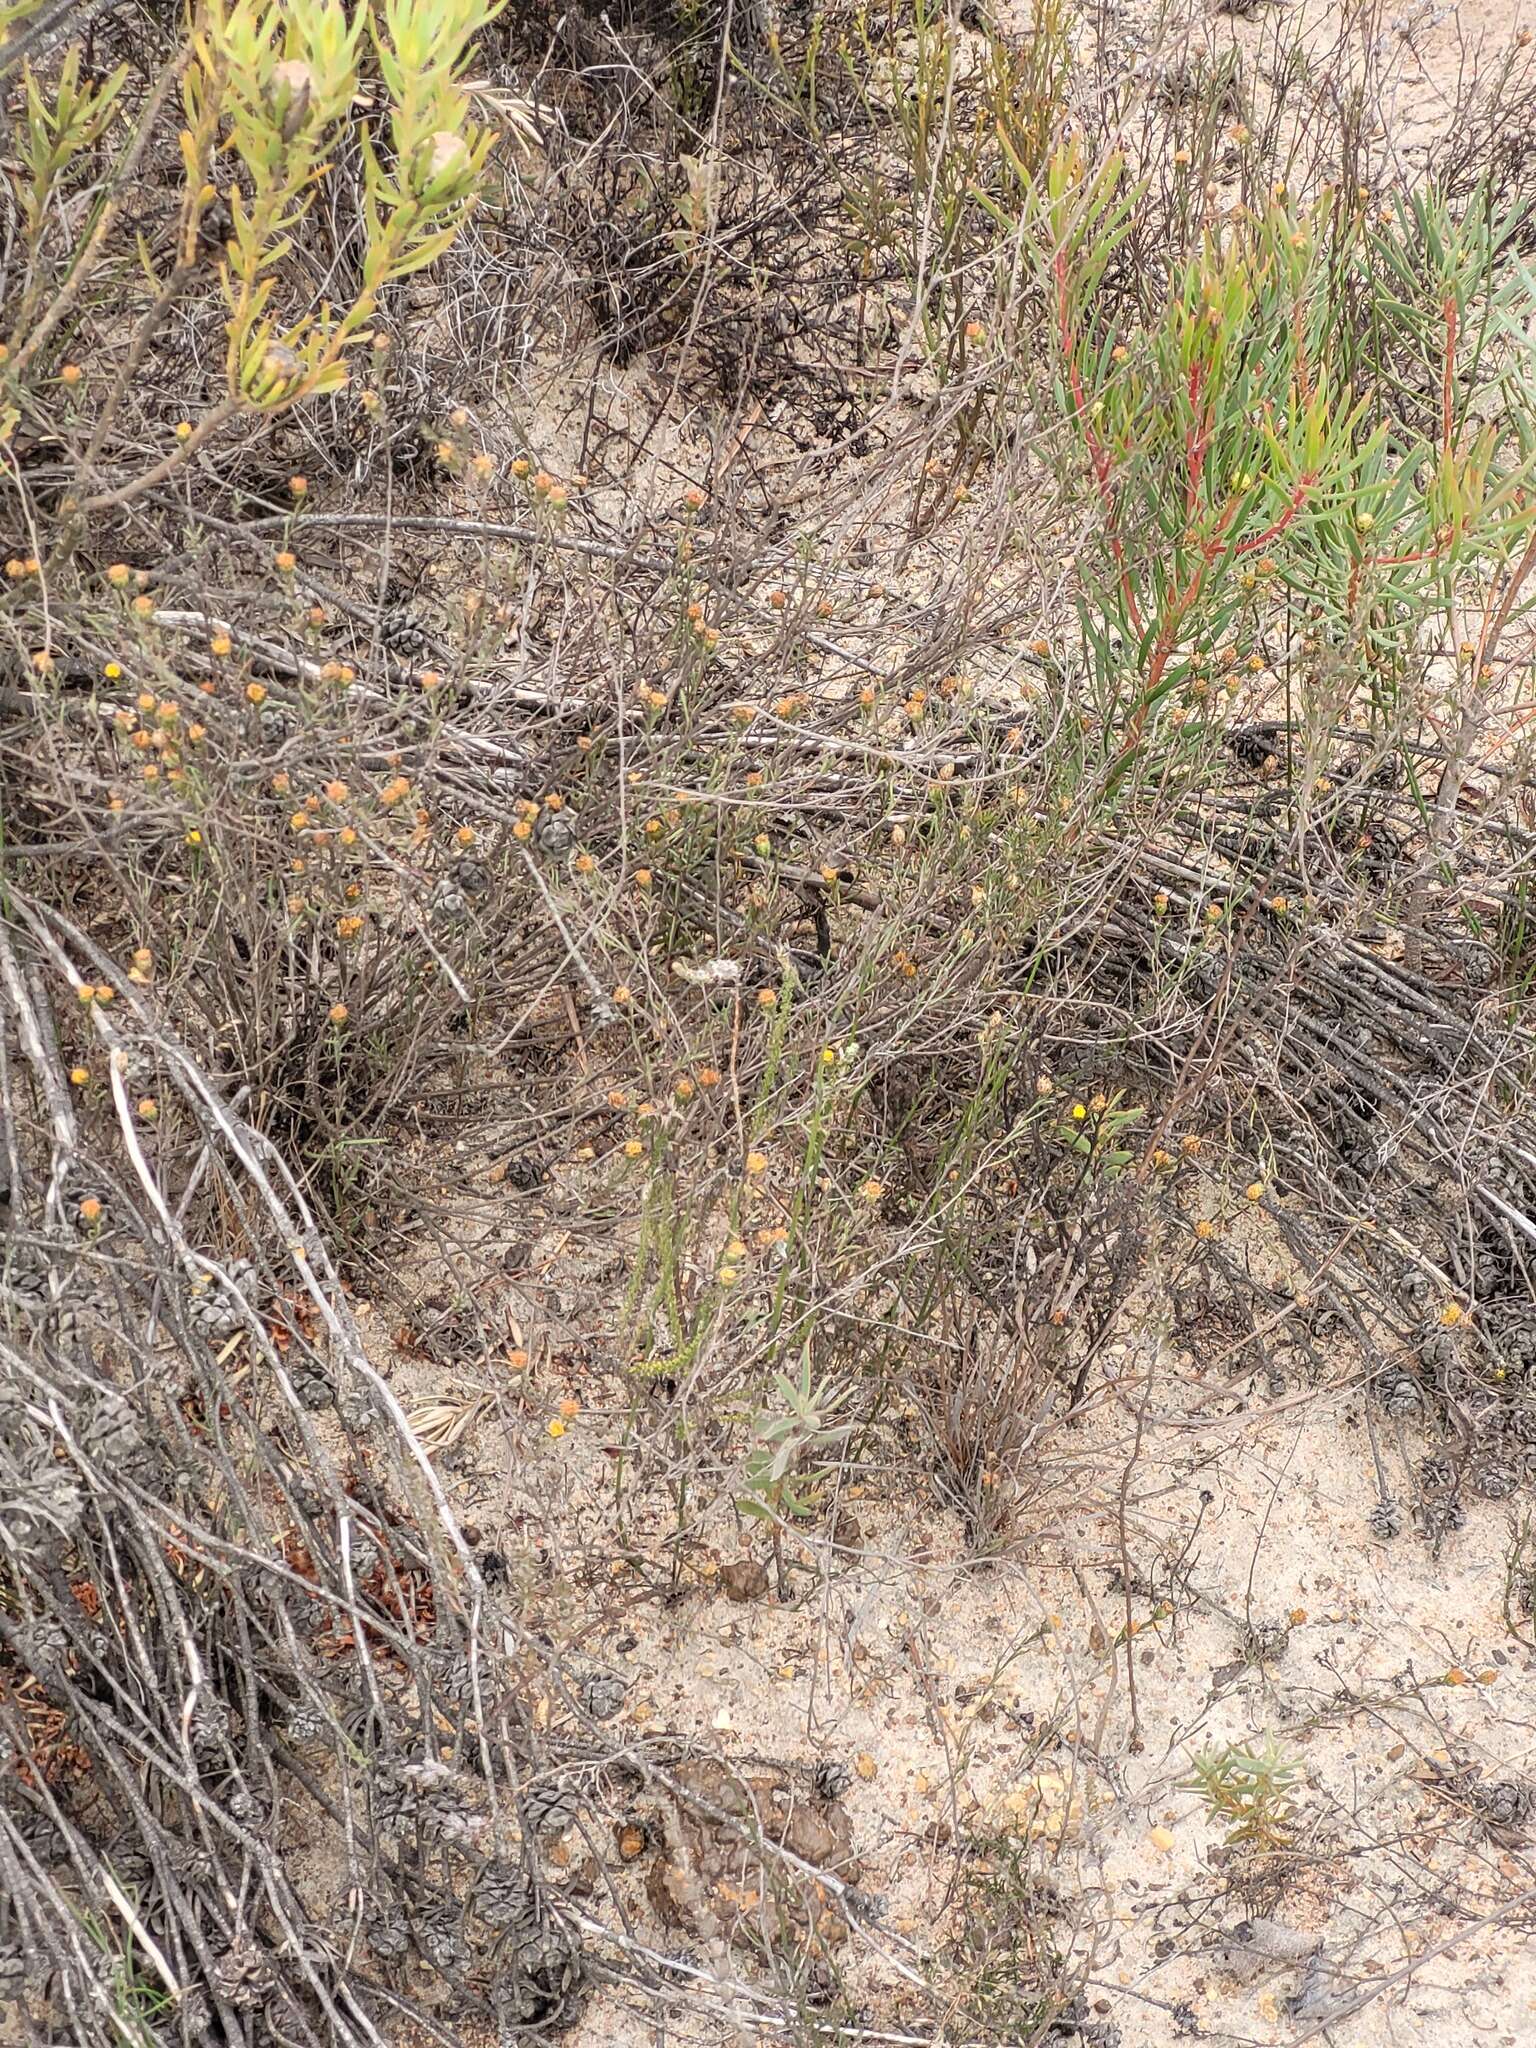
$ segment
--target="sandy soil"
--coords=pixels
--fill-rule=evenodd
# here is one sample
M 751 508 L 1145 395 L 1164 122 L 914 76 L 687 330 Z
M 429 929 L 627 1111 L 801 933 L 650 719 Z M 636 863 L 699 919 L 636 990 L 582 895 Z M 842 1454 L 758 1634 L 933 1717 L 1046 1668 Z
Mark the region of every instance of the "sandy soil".
M 676 1545 L 665 1489 L 641 1474 L 621 1504 L 613 1481 L 632 1388 L 601 1339 L 625 1228 L 581 1167 L 508 1206 L 526 1270 L 478 1309 L 530 1363 L 514 1371 L 500 1355 L 449 1372 L 392 1348 L 381 1314 L 370 1319 L 376 1348 L 429 1441 L 444 1409 L 470 1419 L 438 1458 L 460 1509 L 525 1579 L 527 1620 L 628 1681 L 619 1727 L 662 1754 L 672 1741 L 792 1765 L 844 1761 L 862 1886 L 889 1901 L 883 1922 L 844 1951 L 848 1983 L 871 2022 L 899 2033 L 918 2011 L 900 1980 L 903 1962 L 937 1970 L 977 1908 L 977 1869 L 1033 1873 L 1067 1902 L 1058 1937 L 1086 1967 L 1088 2000 L 1128 2047 L 1190 2037 L 1248 2041 L 1433 2042 L 1536 2037 L 1536 1860 L 1517 1831 L 1491 1838 L 1478 1787 L 1531 1777 L 1536 1662 L 1504 1620 L 1508 1512 L 1479 1506 L 1436 1556 L 1413 1534 L 1378 1543 L 1366 1520 L 1379 1489 L 1347 1358 L 1336 1385 L 1271 1392 L 1149 1335 L 1155 1300 L 1130 1320 L 1096 1417 L 1056 1441 L 1011 1551 L 985 1566 L 969 1561 L 958 1522 L 907 1471 L 851 1489 L 863 1541 L 853 1554 L 831 1547 L 824 1524 L 792 1549 L 791 1598 L 731 1602 L 719 1574 L 747 1545 L 727 1511 L 708 1514 Z M 1300 1769 L 1290 1855 L 1234 1852 L 1187 1781 L 1193 1753 L 1270 1737 Z M 682 1999 L 667 2029 L 615 1991 L 591 2000 L 572 2038 L 585 2044 L 734 2039 L 713 1991 Z M 671 1954 L 679 1936 L 657 1922 L 641 1873 L 610 1858 L 594 1894 L 584 1873 L 576 1909 L 618 1934 L 622 1907 L 639 1939 Z M 557 1886 L 585 1861 L 570 1836 L 551 1851 Z M 680 1598 L 657 1598 L 678 1558 Z M 1234 1931 L 1258 1921 L 1257 1953 Z
M 477 1307 L 531 1362 L 515 1372 L 499 1357 L 445 1370 L 392 1345 L 393 1304 L 372 1317 L 376 1350 L 439 1452 L 460 1509 L 527 1577 L 527 1617 L 629 1680 L 620 1726 L 649 1744 L 700 1742 L 737 1757 L 845 1761 L 862 1886 L 887 1898 L 886 1917 L 844 1951 L 848 1984 L 879 2038 L 902 2038 L 920 2011 L 902 1976 L 914 1963 L 943 1979 L 988 1867 L 1051 1882 L 1065 1903 L 1060 1945 L 1084 1967 L 1090 2013 L 1131 2048 L 1190 2038 L 1249 2043 L 1431 2044 L 1536 2042 L 1536 1859 L 1521 1828 L 1489 1828 L 1486 1787 L 1535 1779 L 1536 1662 L 1505 1617 L 1510 1512 L 1480 1505 L 1436 1554 L 1411 1532 L 1384 1544 L 1368 1525 L 1378 1480 L 1347 1356 L 1334 1383 L 1271 1395 L 1153 1337 L 1155 1301 L 1129 1322 L 1099 1415 L 1052 1447 L 1040 1497 L 1022 1509 L 1016 1546 L 984 1567 L 968 1560 L 957 1519 L 903 1474 L 853 1490 L 863 1544 L 849 1555 L 819 1536 L 795 1547 L 791 1598 L 727 1599 L 719 1572 L 743 1551 L 744 1534 L 719 1510 L 672 1543 L 666 1489 L 642 1478 L 620 1499 L 615 1454 L 633 1392 L 607 1342 L 607 1314 L 626 1272 L 623 1201 L 574 1170 L 532 1196 L 506 1196 L 513 1278 Z M 1522 21 L 1506 0 L 1355 18 L 1306 0 L 1297 8 L 1211 18 L 1197 31 L 1263 76 L 1282 38 L 1297 34 L 1336 79 L 1369 73 L 1383 91 L 1382 168 L 1412 172 L 1444 132 L 1462 79 L 1496 69 Z M 1194 1753 L 1271 1738 L 1299 1768 L 1290 1854 L 1234 1850 L 1187 1781 Z M 586 2047 L 776 2038 L 771 2024 L 731 2025 L 705 1944 L 699 1990 L 679 1994 L 664 2025 L 638 1996 L 598 1989 L 570 2038 Z M 674 1950 L 635 1867 L 611 1865 L 577 1908 L 618 1935 L 620 1901 L 639 1942 Z M 1139 6 L 1097 17 L 1097 56 L 1166 57 L 1167 41 Z M 572 454 L 586 396 L 569 374 L 551 388 L 549 447 Z M 668 444 L 669 491 L 711 458 L 681 434 Z M 582 1860 L 568 1840 L 552 1852 L 557 1884 Z M 647 1588 L 668 1584 L 679 1556 L 681 1596 L 669 1606 Z

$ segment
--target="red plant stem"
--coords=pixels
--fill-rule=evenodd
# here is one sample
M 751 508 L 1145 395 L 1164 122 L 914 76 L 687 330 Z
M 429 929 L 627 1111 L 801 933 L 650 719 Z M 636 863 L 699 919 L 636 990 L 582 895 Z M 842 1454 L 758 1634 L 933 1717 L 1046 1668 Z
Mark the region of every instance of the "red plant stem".
M 1076 338 L 1072 330 L 1066 252 L 1058 249 L 1052 263 L 1057 289 L 1058 335 L 1076 411 L 1082 427 L 1108 525 L 1111 552 L 1117 568 L 1128 617 L 1139 634 L 1142 630 L 1142 623 L 1117 525 L 1117 510 L 1110 459 L 1093 427 L 1077 362 Z
M 1185 589 L 1174 598 L 1164 613 L 1148 666 L 1146 680 L 1122 746 L 1109 772 L 1112 782 L 1138 748 L 1148 712 L 1156 696 L 1185 618 L 1197 603 L 1211 565 L 1220 557 L 1226 544 L 1226 534 L 1237 511 L 1237 500 L 1233 500 L 1223 513 L 1216 532 L 1200 544 L 1197 564 Z M 1316 477 L 1310 472 L 1299 479 L 1284 513 L 1261 533 L 1237 545 L 1233 552 L 1234 559 L 1257 550 L 1285 531 L 1303 506 Z
M 1403 555 L 1372 558 L 1371 566 L 1378 567 L 1411 566 L 1425 561 L 1438 559 L 1441 551 L 1437 548 L 1417 550 Z
M 1145 721 L 1176 643 L 1180 626 L 1189 609 L 1198 598 L 1211 557 L 1203 554 L 1186 590 L 1165 611 L 1152 652 L 1145 683 L 1128 726 L 1124 742 L 1110 770 L 1110 781 L 1114 781 L 1138 748 Z
M 1260 549 L 1286 531 L 1302 508 L 1311 489 L 1317 480 L 1315 473 L 1306 473 L 1299 479 L 1284 513 L 1264 531 L 1240 543 L 1235 552 L 1239 557 Z

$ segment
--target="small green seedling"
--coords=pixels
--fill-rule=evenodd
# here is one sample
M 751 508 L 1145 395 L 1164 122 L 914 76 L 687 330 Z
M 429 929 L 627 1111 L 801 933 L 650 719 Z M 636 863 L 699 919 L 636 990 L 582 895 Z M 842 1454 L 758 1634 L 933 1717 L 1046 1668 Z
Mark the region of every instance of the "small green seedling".
M 845 1445 L 855 1425 L 834 1420 L 847 1397 L 825 1381 L 813 1387 L 808 1346 L 803 1353 L 798 1381 L 777 1373 L 773 1383 L 781 1405 L 760 1411 L 752 1423 L 753 1445 L 747 1456 L 736 1506 L 739 1513 L 770 1523 L 779 1593 L 784 1598 L 786 1587 L 781 1533 L 785 1518 L 802 1519 L 813 1512 L 815 1491 L 832 1469 L 831 1453 Z
M 1228 1846 L 1252 1842 L 1267 1850 L 1288 1846 L 1295 1812 L 1293 1793 L 1302 1773 L 1300 1765 L 1286 1758 L 1273 1737 L 1252 1748 L 1233 1743 L 1206 1750 L 1192 1759 L 1190 1776 L 1181 1782 L 1181 1789 L 1198 1792 L 1211 1819 L 1225 1825 Z

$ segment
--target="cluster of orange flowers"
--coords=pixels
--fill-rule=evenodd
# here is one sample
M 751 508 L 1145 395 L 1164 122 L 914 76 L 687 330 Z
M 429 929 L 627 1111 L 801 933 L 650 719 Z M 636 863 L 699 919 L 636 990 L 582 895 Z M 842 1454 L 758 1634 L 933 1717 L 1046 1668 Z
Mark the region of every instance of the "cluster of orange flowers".
M 711 1064 L 702 1064 L 691 1072 L 679 1075 L 671 1085 L 671 1094 L 678 1104 L 688 1104 L 702 1092 L 706 1093 L 720 1086 L 723 1077 L 720 1069 Z M 662 1114 L 657 1104 L 647 1099 L 636 1101 L 627 1089 L 613 1088 L 606 1096 L 607 1105 L 615 1111 L 631 1111 L 638 1122 L 649 1122 Z M 637 1157 L 644 1148 L 631 1139 L 624 1148 L 626 1157 Z
M 169 784 L 180 785 L 185 781 L 187 772 L 183 748 L 195 748 L 206 738 L 207 728 L 198 720 L 185 720 L 182 707 L 171 697 L 159 697 L 147 690 L 138 693 L 133 708 L 122 708 L 113 715 L 113 729 L 142 760 L 139 772 L 142 783 L 153 784 L 163 779 Z M 121 679 L 122 669 L 117 662 L 108 662 L 104 671 L 109 682 Z M 186 834 L 187 844 L 201 844 L 201 833 L 192 827 Z M 121 797 L 112 799 L 113 809 L 124 808 Z
M 518 457 L 510 466 L 512 475 L 520 481 L 526 481 L 533 497 L 555 510 L 563 509 L 569 503 L 570 487 L 543 468 L 536 468 L 528 458 Z
M 115 588 L 125 588 L 132 582 L 139 591 L 147 590 L 151 580 L 149 572 L 143 569 L 135 570 L 125 563 L 116 563 L 109 566 L 105 573 L 106 581 Z
M 706 624 L 703 604 L 695 600 L 688 605 L 685 616 L 690 631 L 702 649 L 707 653 L 711 653 L 718 647 L 720 636 L 718 629 Z
M 519 799 L 516 805 L 517 818 L 512 828 L 513 837 L 524 844 L 532 838 L 536 822 L 543 811 L 559 813 L 564 807 L 565 799 L 559 792 L 550 792 L 541 799 Z M 589 859 L 584 872 L 589 872 L 592 864 Z M 460 844 L 469 843 L 461 838 Z

